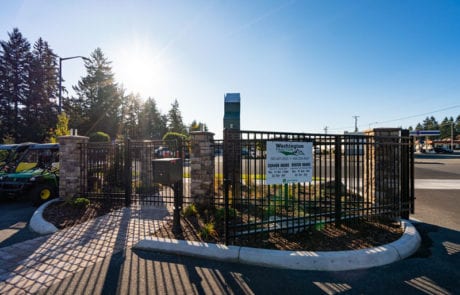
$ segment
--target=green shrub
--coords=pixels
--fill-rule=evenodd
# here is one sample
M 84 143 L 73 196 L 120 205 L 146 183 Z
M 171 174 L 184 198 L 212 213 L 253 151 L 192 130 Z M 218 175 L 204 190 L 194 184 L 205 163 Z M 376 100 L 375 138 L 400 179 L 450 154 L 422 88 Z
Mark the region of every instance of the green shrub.
M 81 208 L 85 208 L 89 206 L 90 204 L 90 200 L 86 198 L 83 197 L 79 197 L 72 200 L 72 204 L 74 207 Z
M 199 235 L 200 235 L 200 237 L 206 240 L 211 237 L 215 237 L 217 234 L 213 223 L 207 223 L 203 226 L 201 227 Z
M 215 211 L 215 219 L 217 223 L 220 223 L 224 221 L 225 209 L 226 208 L 220 208 Z M 238 216 L 238 212 L 236 209 L 232 208 L 228 208 L 228 217 L 230 221 Z
M 163 137 L 162 139 L 165 141 L 172 141 L 176 140 L 179 141 L 183 141 L 187 139 L 187 135 L 181 133 L 175 132 L 167 132 Z
M 100 132 L 95 132 L 90 134 L 89 137 L 89 142 L 110 142 L 110 136 L 106 133 L 99 131 Z
M 198 214 L 198 211 L 195 205 L 196 204 L 191 204 L 183 209 L 183 213 L 184 217 L 195 216 L 199 215 Z

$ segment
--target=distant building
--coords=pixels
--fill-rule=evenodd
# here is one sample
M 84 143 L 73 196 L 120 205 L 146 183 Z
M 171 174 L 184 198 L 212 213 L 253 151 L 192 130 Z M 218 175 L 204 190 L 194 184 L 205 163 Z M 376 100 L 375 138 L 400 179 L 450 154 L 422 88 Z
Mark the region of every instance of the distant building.
M 436 140 L 432 140 L 432 146 L 435 147 L 442 147 L 449 148 L 453 150 L 460 149 L 460 139 L 454 139 L 452 142 L 451 139 L 434 139 Z
M 235 129 L 240 130 L 240 94 L 238 93 L 226 93 L 224 97 L 224 120 L 223 118 L 224 129 Z

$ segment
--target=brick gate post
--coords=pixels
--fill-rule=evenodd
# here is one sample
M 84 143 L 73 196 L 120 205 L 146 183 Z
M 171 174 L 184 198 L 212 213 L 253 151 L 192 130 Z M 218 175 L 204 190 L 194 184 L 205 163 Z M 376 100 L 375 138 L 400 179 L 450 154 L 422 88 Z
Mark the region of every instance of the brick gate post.
M 86 176 L 87 169 L 86 165 L 87 149 L 86 145 L 88 142 L 89 138 L 82 136 L 62 136 L 58 138 L 60 153 L 60 169 L 59 194 L 62 199 L 69 200 L 78 193 L 86 190 L 87 181 L 81 181 L 81 178 Z
M 191 170 L 190 174 L 191 178 L 191 199 L 193 203 L 201 209 L 205 209 L 213 205 L 214 179 L 215 168 L 214 157 L 214 150 L 213 146 L 214 142 L 214 133 L 197 131 L 195 132 L 191 132 L 191 153 L 190 158 Z
M 399 143 L 402 129 L 398 128 L 378 128 L 365 131 L 365 134 L 373 137 L 373 144 L 368 144 L 367 153 L 367 157 L 370 161 L 367 163 L 368 167 L 365 171 L 364 179 L 367 184 L 365 187 L 365 194 L 368 199 L 376 209 L 377 213 L 390 211 L 394 214 L 399 210 L 401 197 L 400 192 L 401 185 L 400 181 L 401 167 L 401 147 Z

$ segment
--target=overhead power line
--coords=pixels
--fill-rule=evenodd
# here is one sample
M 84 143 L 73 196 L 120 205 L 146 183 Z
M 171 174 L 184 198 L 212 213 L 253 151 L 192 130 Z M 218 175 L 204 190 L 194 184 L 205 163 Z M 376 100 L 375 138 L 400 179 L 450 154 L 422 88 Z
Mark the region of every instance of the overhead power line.
M 379 124 L 394 122 L 409 119 L 433 114 L 444 111 L 453 109 L 460 108 L 460 105 L 455 105 L 453 106 L 447 107 L 423 113 L 408 116 L 389 120 L 379 121 L 375 121 L 365 124 L 360 125 L 359 127 L 363 127 Z M 353 128 L 353 126 L 349 125 L 348 126 L 336 127 L 328 127 L 328 131 L 330 131 L 335 130 L 333 131 L 341 130 L 345 130 Z
M 373 124 L 377 123 L 379 124 L 383 123 L 386 123 L 404 120 L 418 117 L 432 114 L 448 110 L 458 108 L 460 108 L 460 105 L 453 105 L 455 106 L 448 107 L 441 109 L 436 110 L 428 112 L 415 115 L 408 116 L 395 119 L 388 120 L 375 122 L 369 124 Z

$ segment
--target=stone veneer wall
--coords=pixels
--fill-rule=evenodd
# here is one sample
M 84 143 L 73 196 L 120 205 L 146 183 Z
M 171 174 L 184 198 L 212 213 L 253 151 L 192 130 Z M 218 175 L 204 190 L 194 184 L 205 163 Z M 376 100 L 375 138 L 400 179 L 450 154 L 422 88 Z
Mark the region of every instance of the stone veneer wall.
M 86 161 L 81 161 L 82 157 L 86 157 L 86 154 L 81 151 L 82 144 L 86 144 L 90 138 L 82 136 L 60 136 L 58 140 L 60 147 L 60 173 L 59 194 L 62 199 L 68 200 L 75 196 L 75 194 L 86 189 L 81 187 L 82 184 L 86 186 L 86 181 L 81 183 L 80 179 L 82 175 L 86 175 L 86 167 L 84 163 Z
M 213 140 L 214 134 L 210 132 L 200 132 L 191 132 L 191 153 L 190 157 L 191 169 L 190 176 L 191 174 L 191 194 L 192 202 L 200 208 L 207 208 L 213 204 L 214 194 L 213 196 L 214 188 L 214 176 L 215 172 L 214 155 Z
M 365 163 L 369 166 L 365 170 L 364 180 L 369 184 L 365 188 L 365 195 L 372 204 L 377 207 L 387 207 L 394 210 L 395 201 L 401 198 L 399 191 L 400 185 L 400 176 L 401 156 L 400 145 L 396 144 L 401 133 L 401 129 L 397 128 L 377 128 L 365 131 L 365 135 L 373 137 L 373 143 L 368 145 L 367 152 L 369 161 Z

